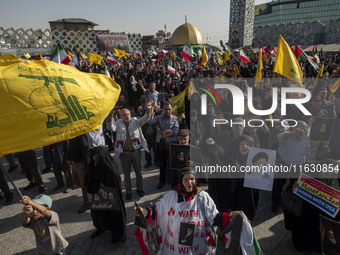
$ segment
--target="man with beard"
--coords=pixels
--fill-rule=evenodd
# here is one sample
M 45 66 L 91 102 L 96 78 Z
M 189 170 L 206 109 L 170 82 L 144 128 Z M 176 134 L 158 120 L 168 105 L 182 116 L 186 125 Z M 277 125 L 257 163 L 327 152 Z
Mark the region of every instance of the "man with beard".
M 167 160 L 166 171 L 166 180 L 169 185 L 173 188 L 177 186 L 178 182 L 177 183 L 178 178 L 177 174 L 178 170 L 181 170 L 186 167 L 194 167 L 194 165 L 202 165 L 202 154 L 200 149 L 196 145 L 189 144 L 190 136 L 190 131 L 187 129 L 180 129 L 178 133 L 178 141 L 172 142 L 169 143 L 167 139 L 172 133 L 169 131 L 164 131 L 163 136 L 160 141 L 160 146 L 162 151 L 169 154 L 170 144 L 189 145 L 190 147 L 190 159 L 185 160 L 184 152 L 179 152 L 176 156 L 175 161 L 171 165 L 170 158 Z
M 157 133 L 156 141 L 160 142 L 165 130 L 169 134 L 166 139 L 167 143 L 176 142 L 177 138 L 177 134 L 179 129 L 179 122 L 177 117 L 171 114 L 172 112 L 172 105 L 168 102 L 164 102 L 163 107 L 163 114 L 154 117 L 151 123 L 156 129 Z M 168 151 L 163 151 L 165 150 L 160 149 L 159 157 L 160 165 L 160 174 L 159 183 L 156 188 L 161 190 L 164 186 L 166 181 L 166 167 L 168 159 Z
M 112 130 L 116 131 L 116 140 L 115 151 L 116 157 L 120 159 L 122 166 L 124 174 L 124 179 L 126 191 L 126 200 L 131 200 L 132 196 L 132 192 L 131 181 L 130 177 L 131 165 L 133 165 L 136 176 L 136 180 L 137 192 L 141 198 L 144 196 L 142 175 L 141 172 L 141 148 L 142 148 L 149 152 L 147 144 L 142 132 L 141 127 L 149 121 L 153 113 L 154 108 L 152 104 L 152 100 L 150 98 L 146 106 L 147 111 L 143 117 L 139 119 L 135 118 L 131 118 L 131 112 L 127 109 L 122 109 L 120 115 L 120 119 L 115 123 L 112 122 Z

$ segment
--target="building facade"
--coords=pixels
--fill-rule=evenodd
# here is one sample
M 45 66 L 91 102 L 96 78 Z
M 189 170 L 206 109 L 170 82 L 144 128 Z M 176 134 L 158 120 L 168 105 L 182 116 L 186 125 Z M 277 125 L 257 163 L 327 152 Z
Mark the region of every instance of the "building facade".
M 293 3 L 286 3 L 289 2 L 293 2 L 290 0 L 277 0 L 268 3 L 257 5 L 255 6 L 255 10 L 254 29 L 260 26 L 272 25 L 310 22 L 319 21 L 324 24 L 328 23 L 329 21 L 334 20 L 340 19 L 340 0 L 317 0 L 305 2 L 294 1 Z
M 49 21 L 51 31 L 57 30 L 62 31 L 62 30 L 71 31 L 71 30 L 76 31 L 92 31 L 94 30 L 94 26 L 98 26 L 98 24 L 92 22 L 85 19 L 79 18 L 65 18 L 53 21 Z
M 278 0 L 255 6 L 254 33 L 253 46 L 258 47 L 265 45 L 277 45 L 279 37 L 281 34 L 290 45 L 296 44 L 301 45 L 334 44 L 340 44 L 340 0 L 301 0 L 297 1 L 287 0 Z

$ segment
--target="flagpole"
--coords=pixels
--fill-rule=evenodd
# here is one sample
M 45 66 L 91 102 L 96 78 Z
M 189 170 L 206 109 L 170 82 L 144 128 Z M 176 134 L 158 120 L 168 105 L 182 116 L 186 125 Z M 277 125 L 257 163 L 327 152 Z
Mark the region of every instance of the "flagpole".
M 0 168 L 3 173 L 5 173 L 6 176 L 11 183 L 14 188 L 17 192 L 19 194 L 20 198 L 24 196 L 23 195 L 21 192 L 14 183 L 8 172 L 1 167 Z

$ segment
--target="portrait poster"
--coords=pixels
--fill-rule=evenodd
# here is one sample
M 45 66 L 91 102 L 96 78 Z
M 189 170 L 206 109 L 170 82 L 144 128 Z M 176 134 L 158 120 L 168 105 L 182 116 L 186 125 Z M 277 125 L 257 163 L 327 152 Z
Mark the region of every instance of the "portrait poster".
M 190 145 L 170 144 L 170 168 L 173 169 L 177 170 L 181 170 L 186 167 L 186 163 L 189 159 L 190 161 Z
M 301 173 L 298 180 L 299 187 L 293 192 L 308 202 L 315 206 L 329 215 L 334 218 L 337 214 L 339 210 L 340 195 L 340 191 L 337 190 L 315 179 L 314 179 L 307 175 Z
M 191 246 L 193 245 L 193 241 L 195 229 L 195 224 L 189 223 L 187 223 L 181 222 L 180 226 L 180 230 L 178 243 L 182 245 Z
M 340 222 L 337 222 L 330 219 L 322 215 L 320 215 L 320 228 L 321 236 L 322 254 L 333 255 L 339 255 L 340 253 Z
M 120 207 L 118 201 L 118 194 L 116 188 L 112 187 L 101 187 L 97 193 L 93 194 L 87 193 L 85 200 L 86 206 L 92 210 L 109 210 L 120 211 Z
M 332 130 L 334 122 L 334 118 L 328 118 L 314 117 L 314 121 L 312 124 L 310 132 L 310 140 L 313 141 L 324 141 L 329 140 Z
M 240 47 L 239 36 L 239 30 L 237 29 L 232 29 L 231 38 L 231 45 L 232 49 L 235 49 Z
M 273 168 L 275 164 L 276 156 L 276 150 L 269 150 L 251 147 L 249 150 L 247 161 L 246 170 L 244 180 L 244 187 L 259 189 L 269 191 L 271 191 L 273 187 L 274 177 L 274 173 Z

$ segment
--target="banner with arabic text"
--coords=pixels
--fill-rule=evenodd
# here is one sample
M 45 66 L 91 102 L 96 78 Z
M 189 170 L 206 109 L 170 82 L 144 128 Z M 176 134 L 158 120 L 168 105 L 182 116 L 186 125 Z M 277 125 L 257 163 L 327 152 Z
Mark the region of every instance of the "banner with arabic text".
M 334 218 L 337 214 L 339 210 L 340 195 L 340 191 L 337 190 L 323 183 L 304 174 L 300 174 L 298 181 L 299 187 L 293 192 L 308 202 L 319 208 L 319 209 L 323 211 Z

